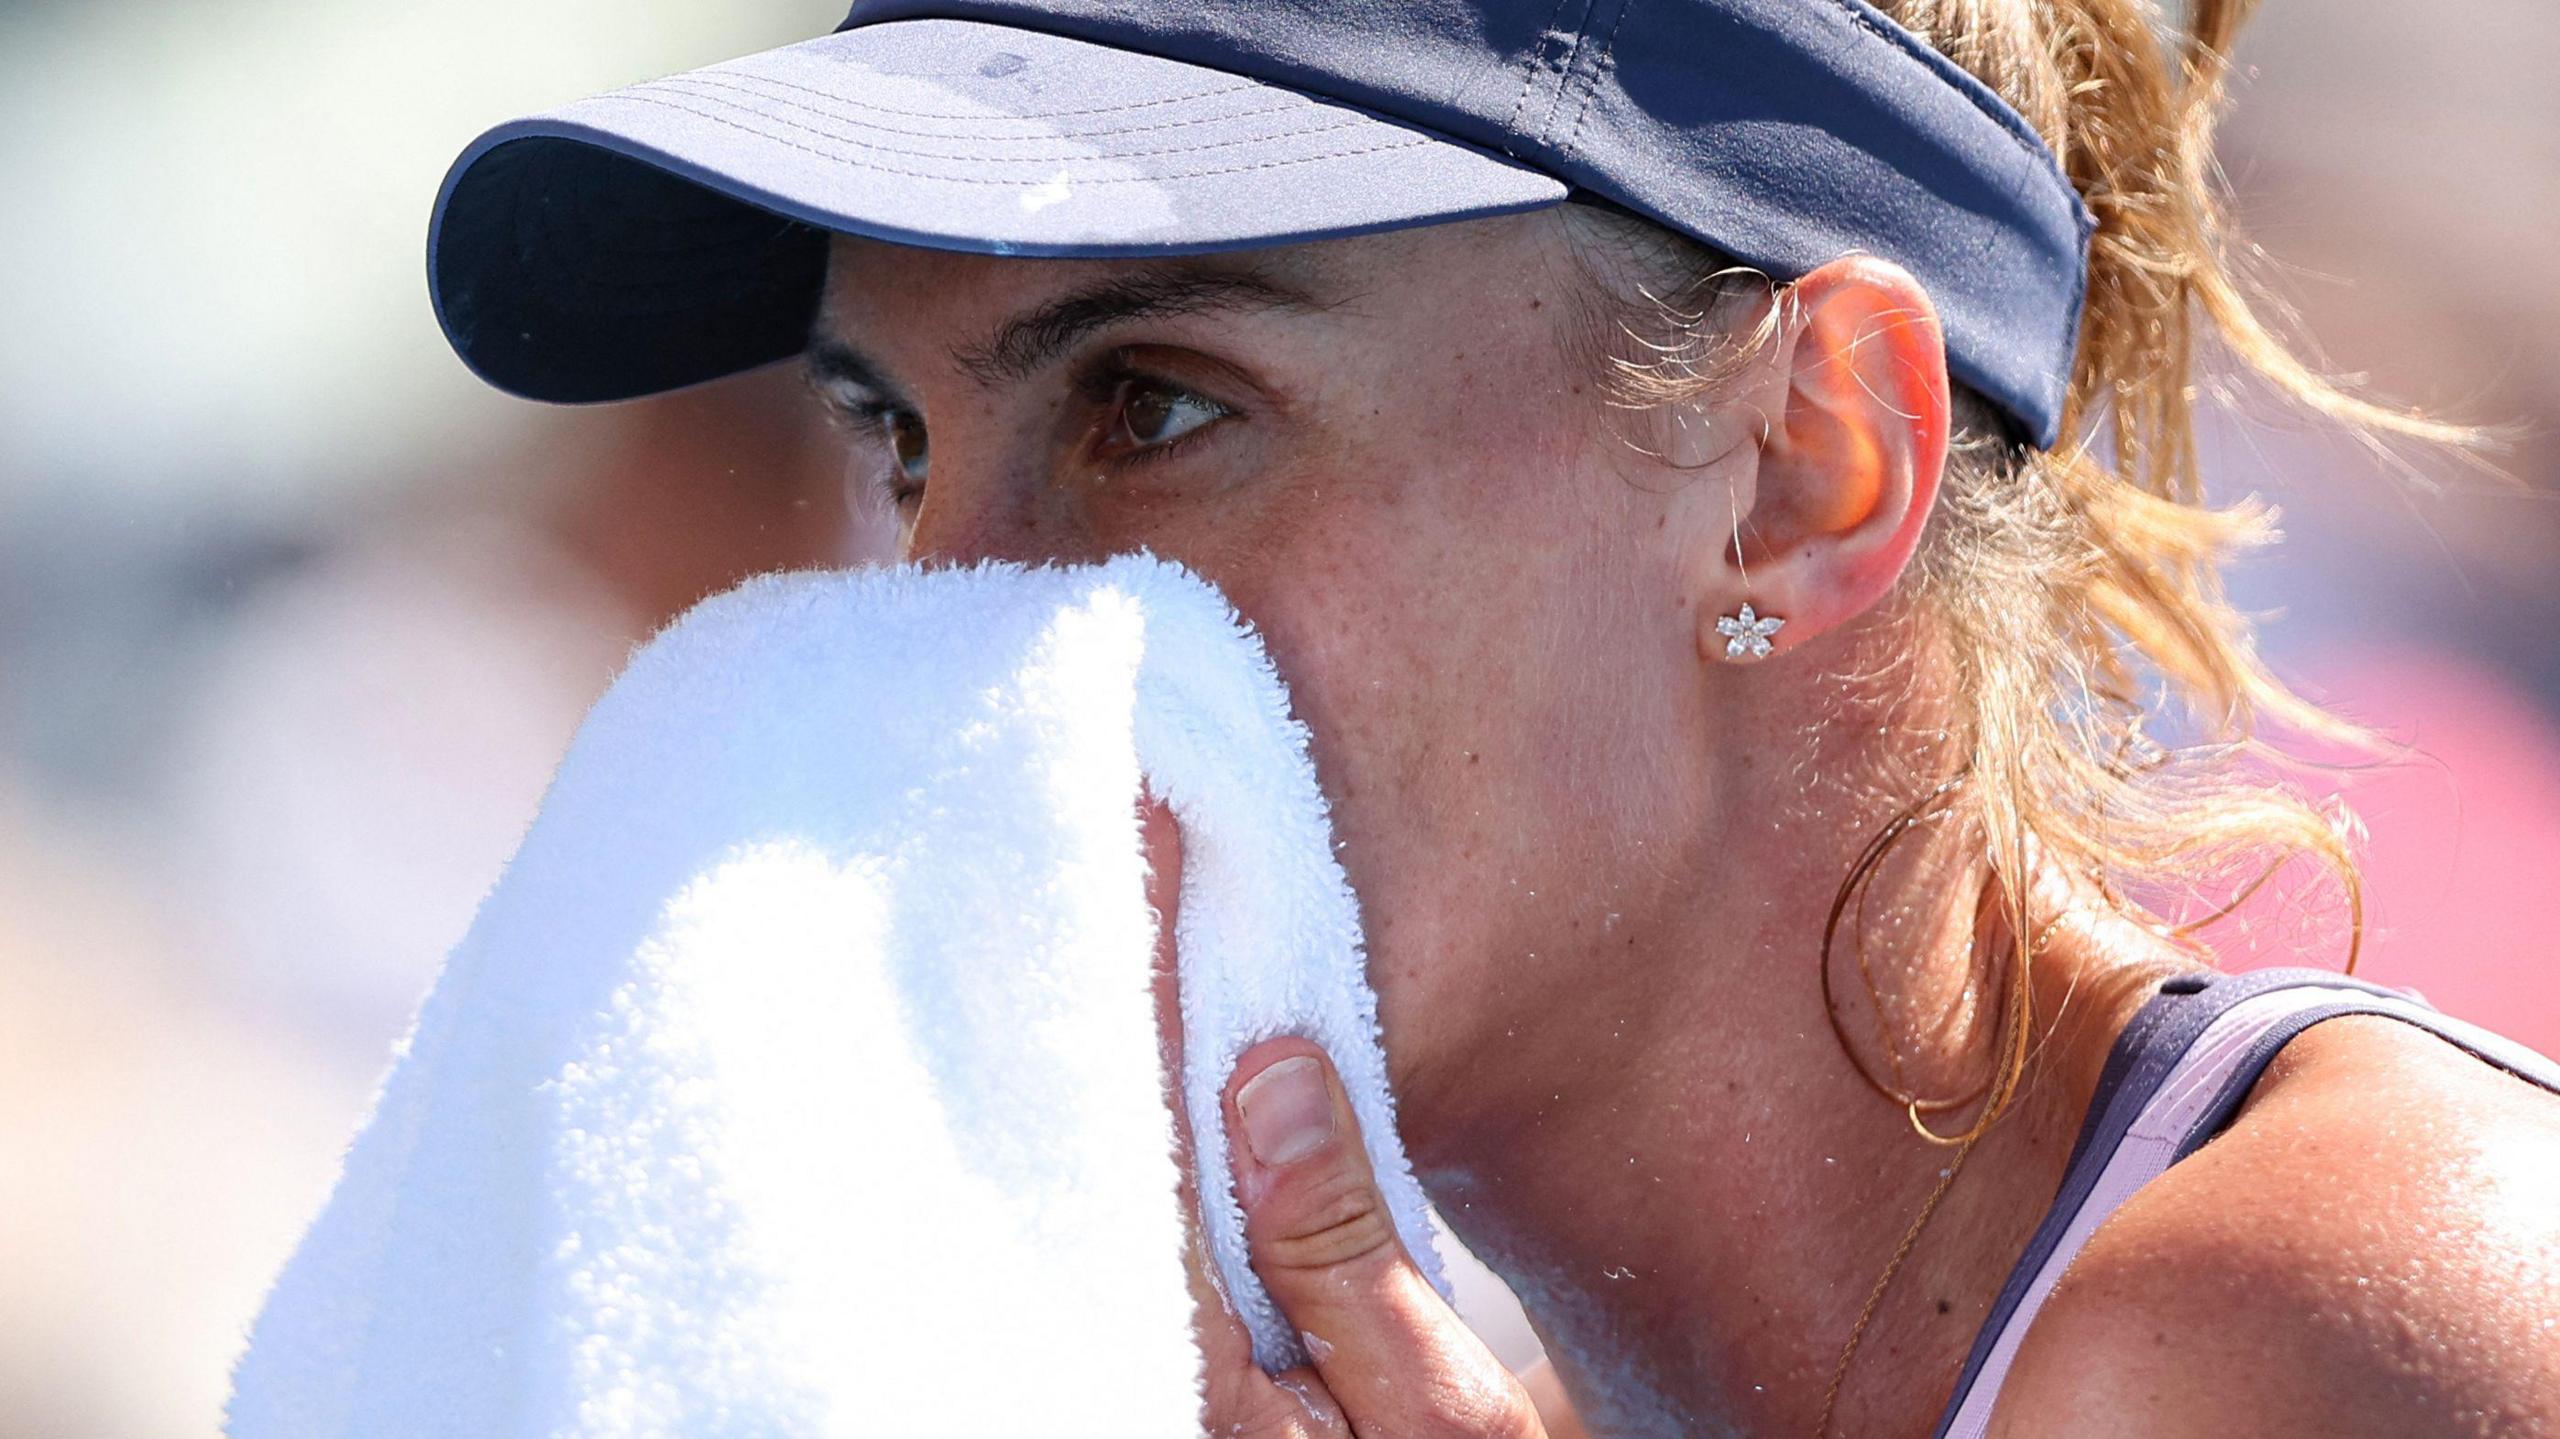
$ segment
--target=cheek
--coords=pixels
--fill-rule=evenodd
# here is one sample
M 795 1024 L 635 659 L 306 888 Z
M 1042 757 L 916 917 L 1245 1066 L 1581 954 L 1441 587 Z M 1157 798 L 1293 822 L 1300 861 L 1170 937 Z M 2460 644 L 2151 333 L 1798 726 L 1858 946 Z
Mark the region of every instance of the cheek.
M 1512 975 L 1531 953 L 1559 959 L 1574 928 L 1606 907 L 1579 887 L 1606 873 L 1625 826 L 1642 823 L 1641 716 L 1658 709 L 1663 681 L 1654 637 L 1677 627 L 1636 600 L 1651 584 L 1625 553 L 1643 496 L 1613 494 L 1611 476 L 1567 473 L 1535 442 L 1508 451 L 1473 451 L 1464 466 L 1414 466 L 1392 493 L 1346 483 L 1341 502 L 1310 513 L 1217 580 L 1262 629 L 1308 727 L 1348 873 L 1362 901 L 1376 975 L 1391 1013 L 1426 1015 L 1493 972 Z M 1413 1025 L 1396 1025 L 1400 1046 L 1417 1035 Z
M 1454 958 L 1480 951 L 1485 939 L 1468 924 L 1518 862 L 1504 846 L 1533 797 L 1517 790 L 1518 712 L 1496 701 L 1504 657 L 1478 622 L 1488 611 L 1457 583 L 1433 584 L 1411 550 L 1377 554 L 1356 543 L 1310 551 L 1280 591 L 1259 602 L 1241 595 L 1238 603 L 1257 616 L 1310 740 L 1342 863 L 1361 904 L 1373 975 L 1391 1012 L 1401 996 L 1418 996 L 1430 976 L 1452 973 Z M 1400 1053 L 1414 1036 L 1397 1027 Z
M 1531 651 L 1551 637 L 1538 631 L 1542 596 L 1555 585 L 1557 495 L 1534 469 L 1541 446 L 1495 429 L 1407 416 L 1295 477 L 1227 560 L 1229 594 L 1263 629 L 1318 746 L 1320 766 L 1345 808 L 1345 824 L 1369 824 L 1372 804 L 1435 819 L 1431 801 L 1445 776 L 1481 766 L 1510 715 L 1497 698 L 1543 660 Z

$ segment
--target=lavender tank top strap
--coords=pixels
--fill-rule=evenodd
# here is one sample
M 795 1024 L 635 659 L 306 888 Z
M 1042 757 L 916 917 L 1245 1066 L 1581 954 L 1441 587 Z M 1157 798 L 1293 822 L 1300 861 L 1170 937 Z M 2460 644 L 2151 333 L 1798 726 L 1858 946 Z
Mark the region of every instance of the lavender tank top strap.
M 2560 1094 L 2560 1064 L 2517 1043 L 2433 1010 L 2414 991 L 2391 990 L 2323 970 L 2275 969 L 2236 975 L 2192 974 L 2168 980 L 2120 1035 L 2106 1065 L 2054 1203 L 1995 1301 L 1935 1432 L 1942 1439 L 1982 1439 L 2022 1338 L 2068 1266 L 2098 1226 L 2138 1189 L 2221 1132 L 2281 1047 L 2313 1024 L 2346 1014 L 2379 1014 L 2424 1028 L 2493 1065 Z

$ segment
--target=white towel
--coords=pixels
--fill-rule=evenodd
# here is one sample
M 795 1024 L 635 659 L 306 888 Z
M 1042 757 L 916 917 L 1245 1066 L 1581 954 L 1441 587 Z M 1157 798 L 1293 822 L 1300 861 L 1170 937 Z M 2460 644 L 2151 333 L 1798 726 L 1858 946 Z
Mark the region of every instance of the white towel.
M 1155 933 L 1134 802 L 1141 775 L 1180 819 L 1186 849 L 1178 932 L 1189 1109 L 1214 1260 L 1266 1366 L 1298 1362 L 1298 1343 L 1247 1266 L 1218 1097 L 1240 1051 L 1277 1033 L 1309 1034 L 1335 1057 L 1408 1248 L 1439 1283 L 1420 1194 L 1397 1141 L 1357 922 L 1300 728 L 1261 646 L 1213 589 L 1178 567 L 1140 555 L 1093 566 L 764 576 L 702 605 L 643 648 L 585 721 L 522 844 L 430 995 L 327 1204 L 275 1286 L 236 1373 L 228 1429 L 238 1439 L 317 1436 L 1190 1434 L 1201 1403 L 1148 978 Z

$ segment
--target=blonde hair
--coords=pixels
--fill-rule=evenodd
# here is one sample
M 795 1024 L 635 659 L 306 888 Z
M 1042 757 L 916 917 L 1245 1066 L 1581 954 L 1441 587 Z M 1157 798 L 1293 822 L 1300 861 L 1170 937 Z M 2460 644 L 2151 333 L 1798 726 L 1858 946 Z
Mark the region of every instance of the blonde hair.
M 1979 396 L 1957 395 L 1958 441 L 1909 584 L 1955 665 L 1957 768 L 1885 829 L 1842 885 L 1833 924 L 1896 838 L 1924 820 L 1957 820 L 1986 847 L 2012 934 L 1995 1071 L 1970 1095 L 1932 1100 L 1901 1092 L 1850 1057 L 1932 1139 L 1958 1144 L 1986 1130 L 2016 1093 L 2027 1065 L 2027 976 L 2035 945 L 2029 854 L 2087 880 L 2123 914 L 2175 935 L 2222 917 L 2290 856 L 2310 856 L 2344 887 L 2351 970 L 2363 927 L 2351 818 L 2340 804 L 2319 804 L 2240 761 L 2274 754 L 2256 730 L 2268 718 L 2305 735 L 2369 746 L 2370 737 L 2294 694 L 2261 663 L 2248 620 L 2225 598 L 2221 568 L 2234 555 L 2272 540 L 2272 512 L 2253 502 L 2216 509 L 2203 496 L 2194 428 L 2194 361 L 2208 328 L 2232 357 L 2296 402 L 2368 435 L 2472 447 L 2478 432 L 2361 400 L 2310 370 L 2264 324 L 2232 265 L 2212 149 L 2232 43 L 2252 0 L 2189 0 L 2174 31 L 2151 0 L 1874 0 L 1879 9 L 2004 96 L 2046 140 L 2098 221 L 2062 442 L 2050 451 L 2017 444 Z M 1717 334 L 1709 317 L 1738 292 L 1735 270 L 1694 262 L 1680 291 L 1640 325 L 1675 336 L 1616 362 L 1622 401 L 1649 406 L 1718 386 L 1775 324 L 1748 335 Z M 2256 874 L 2212 914 L 2173 925 L 2152 896 L 2192 890 L 2196 875 Z M 2170 752 L 2143 737 L 2154 692 L 2187 710 L 2204 743 Z M 1936 1136 L 1921 1116 L 1981 1103 L 1965 1135 Z

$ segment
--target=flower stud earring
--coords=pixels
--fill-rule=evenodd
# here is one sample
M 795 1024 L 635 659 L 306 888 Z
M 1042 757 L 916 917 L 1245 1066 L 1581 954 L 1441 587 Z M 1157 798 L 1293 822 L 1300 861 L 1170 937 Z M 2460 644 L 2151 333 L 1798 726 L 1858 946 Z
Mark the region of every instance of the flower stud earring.
M 1727 638 L 1726 656 L 1730 659 L 1761 660 L 1772 653 L 1771 637 L 1787 622 L 1781 617 L 1756 615 L 1752 605 L 1747 602 L 1740 607 L 1738 615 L 1719 617 L 1716 622 L 1718 632 Z

